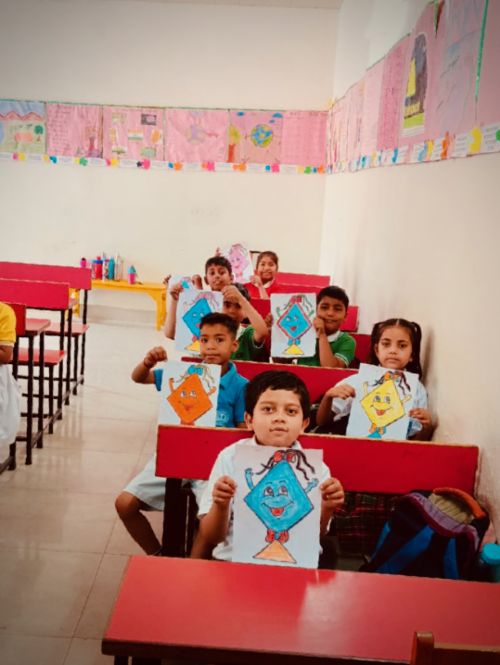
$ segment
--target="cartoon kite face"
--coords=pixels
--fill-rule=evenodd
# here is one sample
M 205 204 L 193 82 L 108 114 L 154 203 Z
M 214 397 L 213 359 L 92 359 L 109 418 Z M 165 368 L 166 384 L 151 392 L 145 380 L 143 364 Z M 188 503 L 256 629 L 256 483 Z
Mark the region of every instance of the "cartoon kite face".
M 296 563 L 295 559 L 283 544 L 288 541 L 289 536 L 288 531 L 308 515 L 315 508 L 307 494 L 319 483 L 316 477 L 310 480 L 301 465 L 301 461 L 304 456 L 303 451 L 278 451 L 264 467 L 267 471 L 258 483 L 254 486 L 253 477 L 253 472 L 250 468 L 245 471 L 246 482 L 251 491 L 243 498 L 246 504 L 264 525 L 267 530 L 266 540 L 268 544 L 261 551 L 253 556 L 257 559 L 265 559 L 285 563 Z M 307 485 L 303 487 L 293 469 L 291 465 L 295 463 L 308 481 Z M 305 463 L 314 473 L 314 468 Z
M 382 429 L 406 415 L 402 400 L 399 395 L 396 385 L 393 379 L 389 378 L 369 392 L 359 401 L 368 418 L 375 427 Z
M 268 529 L 279 532 L 289 530 L 313 510 L 313 505 L 288 462 L 280 461 L 272 468 L 266 474 L 244 499 L 247 504 Z
M 212 408 L 212 403 L 208 395 L 198 374 L 191 374 L 181 382 L 181 383 L 167 398 L 167 400 L 181 421 L 182 425 L 192 425 L 195 421 Z
M 285 310 L 283 314 L 277 322 L 278 326 L 282 329 L 286 336 L 292 339 L 297 339 L 304 335 L 310 328 L 311 324 L 301 306 L 297 303 L 293 303 L 290 307 Z

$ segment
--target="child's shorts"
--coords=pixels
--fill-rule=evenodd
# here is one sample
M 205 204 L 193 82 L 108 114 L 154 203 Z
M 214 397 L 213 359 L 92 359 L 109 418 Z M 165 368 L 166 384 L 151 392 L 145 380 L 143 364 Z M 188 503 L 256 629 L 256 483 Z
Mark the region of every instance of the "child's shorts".
M 152 510 L 164 511 L 165 485 L 165 478 L 156 476 L 156 453 L 148 462 L 140 473 L 132 479 L 128 485 L 123 490 L 135 496 L 144 503 L 148 505 Z M 189 481 L 197 503 L 199 505 L 203 493 L 208 481 L 193 480 Z

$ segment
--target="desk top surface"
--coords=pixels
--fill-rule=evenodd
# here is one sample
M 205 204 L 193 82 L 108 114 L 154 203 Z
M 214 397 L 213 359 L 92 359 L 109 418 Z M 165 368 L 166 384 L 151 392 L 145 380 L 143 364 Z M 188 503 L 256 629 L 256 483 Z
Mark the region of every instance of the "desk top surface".
M 198 654 L 212 658 L 209 662 L 218 662 L 219 655 L 228 650 L 243 662 L 262 662 L 262 655 L 273 653 L 291 657 L 377 659 L 409 662 L 414 630 L 432 631 L 437 641 L 478 645 L 499 645 L 500 584 L 494 584 L 324 570 L 313 570 L 173 558 L 132 557 L 127 570 L 103 643 L 103 652 L 108 654 L 125 653 L 140 655 L 142 647 L 154 648 L 157 656 L 168 656 L 174 649 L 185 654 L 196 650 Z
M 92 289 L 101 288 L 101 289 L 130 290 L 144 291 L 149 290 L 166 290 L 166 285 L 162 283 L 140 282 L 135 282 L 134 284 L 130 284 L 127 280 L 112 280 L 92 279 Z

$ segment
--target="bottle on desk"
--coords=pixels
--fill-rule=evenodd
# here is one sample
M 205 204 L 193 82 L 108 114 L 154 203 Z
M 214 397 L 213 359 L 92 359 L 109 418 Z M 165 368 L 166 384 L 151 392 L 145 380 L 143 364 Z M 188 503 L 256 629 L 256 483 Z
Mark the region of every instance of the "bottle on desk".
M 115 278 L 115 259 L 112 257 L 109 258 L 108 271 L 108 279 L 110 280 L 114 280 Z
M 136 275 L 137 275 L 135 267 L 132 264 L 128 269 L 128 280 L 129 284 L 135 284 L 136 280 Z
M 87 268 L 87 259 L 84 257 L 83 256 L 80 260 L 80 267 L 83 268 Z
M 114 260 L 114 277 L 115 281 L 121 281 L 123 278 L 123 261 L 119 254 L 117 253 Z
M 97 259 L 93 259 L 91 268 L 92 272 L 92 278 L 95 279 L 102 279 L 103 275 L 103 262 L 100 255 L 95 258 Z

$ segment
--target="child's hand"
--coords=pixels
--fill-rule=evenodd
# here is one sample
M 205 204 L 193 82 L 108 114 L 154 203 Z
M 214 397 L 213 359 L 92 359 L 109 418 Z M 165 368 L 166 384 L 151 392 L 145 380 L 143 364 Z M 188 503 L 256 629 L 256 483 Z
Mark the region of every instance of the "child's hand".
M 184 290 L 184 289 L 181 282 L 178 282 L 172 286 L 169 292 L 171 296 L 174 300 L 178 301 L 180 293 Z
M 341 385 L 336 385 L 329 389 L 324 395 L 333 399 L 338 398 L 343 399 L 347 399 L 351 397 L 355 397 L 356 392 L 354 388 L 350 385 L 346 384 L 339 384 Z
M 198 274 L 196 274 L 191 277 L 192 282 L 196 289 L 201 290 L 203 290 L 203 284 L 201 276 Z
M 164 277 L 163 282 L 167 287 L 171 278 L 171 274 L 168 274 L 168 275 Z
M 220 246 L 216 247 L 214 256 L 222 256 L 222 252 L 220 247 L 218 247 Z
M 330 477 L 320 485 L 321 498 L 323 507 L 333 512 L 333 510 L 344 503 L 344 490 L 339 480 L 335 478 Z
M 233 284 L 225 286 L 222 290 L 223 297 L 234 300 L 241 305 L 245 305 L 248 301 L 243 296 L 236 286 Z
M 317 338 L 318 338 L 322 335 L 326 334 L 325 331 L 325 324 L 324 320 L 316 316 L 313 320 L 313 325 L 315 329 Z
M 228 476 L 221 476 L 216 482 L 213 488 L 212 494 L 213 502 L 218 505 L 224 507 L 228 506 L 236 491 L 236 484 L 233 479 Z
M 270 330 L 273 324 L 273 316 L 271 312 L 268 314 L 267 314 L 264 320 L 266 325 L 268 328 Z
M 409 416 L 415 419 L 421 423 L 422 427 L 432 427 L 432 418 L 431 414 L 427 409 L 421 408 L 414 408 L 409 411 Z
M 143 361 L 145 367 L 151 370 L 159 362 L 167 360 L 167 352 L 162 346 L 158 346 L 151 349 L 146 355 Z
M 258 274 L 253 274 L 250 278 L 250 283 L 258 287 L 263 287 L 263 284 L 261 279 Z

